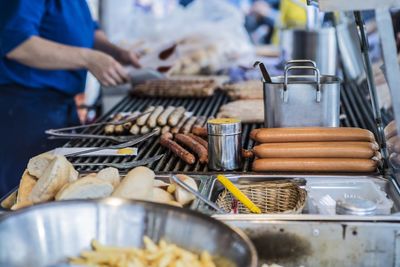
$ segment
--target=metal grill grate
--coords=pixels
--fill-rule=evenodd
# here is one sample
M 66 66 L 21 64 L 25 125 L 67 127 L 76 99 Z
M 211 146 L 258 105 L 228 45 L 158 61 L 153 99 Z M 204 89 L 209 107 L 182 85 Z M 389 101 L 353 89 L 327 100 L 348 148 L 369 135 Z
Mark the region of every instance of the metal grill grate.
M 174 155 L 158 144 L 158 138 L 154 137 L 138 145 L 139 153 L 137 157 L 82 157 L 70 158 L 71 162 L 76 163 L 107 163 L 111 162 L 115 163 L 128 162 L 134 160 L 138 160 L 163 153 L 167 153 L 165 157 L 159 161 L 148 166 L 158 173 L 176 172 L 193 173 L 207 173 L 208 169 L 206 165 L 197 163 L 193 165 L 188 165 Z M 221 105 L 227 103 L 229 99 L 223 92 L 217 91 L 212 97 L 201 99 L 158 98 L 139 98 L 130 96 L 125 98 L 108 113 L 98 120 L 103 122 L 112 114 L 118 112 L 125 112 L 139 110 L 143 110 L 150 105 L 164 105 L 183 106 L 188 110 L 192 111 L 196 116 L 215 116 Z M 346 127 L 359 127 L 368 129 L 375 132 L 375 128 L 370 104 L 365 96 L 361 92 L 359 87 L 347 84 L 342 91 L 341 98 L 341 111 L 342 115 L 341 124 Z M 66 146 L 75 147 L 95 147 L 111 145 L 110 141 L 96 140 L 74 140 L 67 143 Z M 262 124 L 243 124 L 243 148 L 251 148 L 253 145 L 253 141 L 249 139 L 249 133 L 253 129 L 262 127 Z M 246 172 L 250 171 L 251 161 L 247 158 L 240 172 Z M 95 127 L 85 133 L 101 134 L 103 130 L 101 127 Z M 98 167 L 83 167 L 78 170 L 84 172 L 98 171 Z

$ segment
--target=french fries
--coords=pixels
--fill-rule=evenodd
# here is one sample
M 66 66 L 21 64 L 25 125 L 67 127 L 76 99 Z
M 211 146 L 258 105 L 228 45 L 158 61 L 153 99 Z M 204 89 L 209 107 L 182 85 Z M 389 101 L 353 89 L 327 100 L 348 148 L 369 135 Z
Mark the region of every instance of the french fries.
M 106 246 L 101 244 L 96 240 L 93 240 L 91 244 L 93 251 L 83 251 L 79 257 L 70 259 L 70 264 L 83 265 L 81 266 L 116 267 L 183 267 L 187 266 L 200 267 L 216 267 L 209 252 L 204 251 L 199 255 L 193 253 L 177 246 L 166 242 L 165 240 L 161 240 L 158 245 L 152 241 L 149 237 L 145 236 L 144 239 L 144 249 L 135 248 Z

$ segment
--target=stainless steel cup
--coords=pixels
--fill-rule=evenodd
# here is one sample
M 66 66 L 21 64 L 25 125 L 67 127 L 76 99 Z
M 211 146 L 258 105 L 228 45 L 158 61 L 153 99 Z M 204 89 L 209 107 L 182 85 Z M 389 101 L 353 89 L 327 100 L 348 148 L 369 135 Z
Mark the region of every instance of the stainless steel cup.
M 241 168 L 242 164 L 241 147 L 242 149 L 241 132 L 241 121 L 237 119 L 225 118 L 223 119 L 212 119 L 207 121 L 208 139 L 208 167 L 212 170 L 222 171 L 235 170 Z

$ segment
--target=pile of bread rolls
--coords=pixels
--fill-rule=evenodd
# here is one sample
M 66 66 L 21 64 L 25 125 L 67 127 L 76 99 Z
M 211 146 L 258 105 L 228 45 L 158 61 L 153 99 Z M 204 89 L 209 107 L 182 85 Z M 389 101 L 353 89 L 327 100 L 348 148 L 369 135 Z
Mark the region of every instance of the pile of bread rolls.
M 109 197 L 118 197 L 128 199 L 152 201 L 182 207 L 192 202 L 195 197 L 184 189 L 173 183 L 168 183 L 155 179 L 155 173 L 150 169 L 146 167 L 137 167 L 128 172 L 126 176 L 122 179 L 117 169 L 113 168 L 106 168 L 97 173 L 92 173 L 79 178 L 79 173 L 75 170 L 73 166 L 64 156 L 45 153 L 31 159 L 21 179 L 16 200 L 11 209 L 14 210 L 35 204 L 55 200 L 86 199 L 95 199 Z M 191 186 L 194 190 L 198 190 L 196 181 L 192 178 L 185 175 L 177 175 L 179 179 Z
M 381 157 L 379 152 L 379 146 L 375 140 L 373 133 L 367 130 L 358 128 L 336 128 L 308 127 L 306 128 L 272 128 L 254 129 L 249 136 L 258 144 L 252 149 L 256 157 L 252 167 L 253 171 L 290 172 L 375 172 Z

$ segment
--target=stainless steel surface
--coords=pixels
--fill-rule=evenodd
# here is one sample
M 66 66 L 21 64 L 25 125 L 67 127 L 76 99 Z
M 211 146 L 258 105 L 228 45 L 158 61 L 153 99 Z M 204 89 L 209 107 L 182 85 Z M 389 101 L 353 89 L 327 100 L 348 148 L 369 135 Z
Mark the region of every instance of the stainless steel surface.
M 394 180 L 388 179 L 378 175 L 373 175 L 369 176 L 348 174 L 338 175 L 294 174 L 288 174 L 283 173 L 279 174 L 244 174 L 236 175 L 232 174 L 227 176 L 233 183 L 238 184 L 242 183 L 246 184 L 256 182 L 290 179 L 298 183 L 301 187 L 305 187 L 307 182 L 315 182 L 326 183 L 328 187 L 330 182 L 347 182 L 364 180 L 373 182 L 381 188 L 393 202 L 393 206 L 391 211 L 391 215 L 381 215 L 362 217 L 358 216 L 338 215 L 333 215 L 312 213 L 314 209 L 311 208 L 312 203 L 309 197 L 307 200 L 306 206 L 302 214 L 284 215 L 265 214 L 259 215 L 237 215 L 230 214 L 222 215 L 216 214 L 207 207 L 203 205 L 198 206 L 199 210 L 206 213 L 211 214 L 216 218 L 223 220 L 230 219 L 254 220 L 258 218 L 262 219 L 277 220 L 294 220 L 307 221 L 311 220 L 344 221 L 357 221 L 361 220 L 370 221 L 395 221 L 400 222 L 400 217 L 396 213 L 400 211 L 400 195 Z M 209 184 L 208 193 L 208 199 L 215 202 L 218 196 L 225 188 L 213 177 L 213 182 Z M 338 189 L 332 187 L 333 191 Z
M 130 147 L 146 140 L 159 133 L 159 130 L 154 130 L 148 133 L 130 140 L 130 141 L 116 145 L 107 146 L 105 147 L 100 147 L 84 150 L 77 152 L 65 155 L 65 157 L 75 157 L 80 155 L 94 152 L 106 149 L 121 149 L 125 148 Z
M 146 235 L 156 241 L 162 238 L 186 249 L 197 252 L 205 250 L 215 257 L 218 263 L 222 258 L 231 261 L 235 267 L 257 267 L 257 256 L 254 248 L 245 235 L 209 217 L 189 210 L 148 202 L 134 202 L 117 199 L 106 199 L 102 201 L 71 201 L 43 204 L 15 212 L 0 219 L 0 266 L 8 267 L 45 266 L 61 263 L 71 256 L 76 256 L 84 249 L 88 249 L 92 239 L 96 239 L 102 243 L 109 245 L 128 246 L 138 247 L 142 245 L 143 236 Z
M 314 30 L 292 29 L 286 29 L 281 32 L 281 40 L 280 44 L 283 57 L 285 61 L 295 59 L 310 59 L 316 62 L 318 68 L 323 75 L 336 75 L 337 71 L 337 49 L 336 30 L 332 27 L 327 28 L 322 28 Z
M 156 156 L 139 160 L 131 161 L 132 162 L 116 163 L 73 163 L 74 168 L 75 167 L 92 167 L 96 166 L 101 167 L 113 167 L 119 169 L 131 169 L 135 167 L 148 165 L 153 163 L 159 160 L 165 156 L 165 154 L 161 154 Z
M 242 153 L 241 151 L 242 147 L 241 124 L 240 120 L 228 121 L 221 123 L 214 120 L 210 120 L 207 122 L 208 138 L 208 167 L 212 170 L 223 171 L 236 170 L 242 168 Z M 223 119 L 217 119 L 220 120 L 225 120 Z
M 375 215 L 377 207 L 377 206 L 373 201 L 362 199 L 347 199 L 345 200 L 340 200 L 336 201 L 336 213 L 340 215 L 355 215 L 362 216 L 371 215 Z
M 264 82 L 271 82 L 271 77 L 264 64 L 258 61 L 256 61 L 253 66 L 255 67 L 259 66 L 261 72 L 264 80 Z
M 365 78 L 365 73 L 363 59 L 361 52 L 360 45 L 360 39 L 356 25 L 353 23 L 342 23 L 336 26 L 337 38 L 340 59 L 347 77 L 352 80 L 358 82 Z
M 220 213 L 226 213 L 214 203 L 210 201 L 200 193 L 192 188 L 192 187 L 188 185 L 184 182 L 180 180 L 177 176 L 173 175 L 172 174 L 171 178 L 173 181 L 184 189 L 193 194 L 196 198 L 200 200 L 204 203 L 211 207 Z
M 264 220 L 260 219 L 252 219 L 248 221 L 234 220 L 224 222 L 241 229 L 248 235 L 255 245 L 258 253 L 260 264 L 267 263 L 276 263 L 286 267 L 314 266 L 337 267 L 335 266 L 350 267 L 356 266 L 371 267 L 381 266 L 390 267 L 400 266 L 399 254 L 400 250 L 400 223 L 353 222 L 285 221 L 277 219 Z
M 340 126 L 339 114 L 340 116 L 340 79 L 334 76 L 320 76 L 318 71 L 315 67 L 307 66 L 291 66 L 285 69 L 285 76 L 272 77 L 272 83 L 264 83 L 265 124 L 265 127 L 271 128 L 276 127 L 296 127 L 313 126 L 336 127 Z M 316 73 L 314 76 L 306 75 L 290 75 L 290 71 L 298 69 L 311 70 Z

